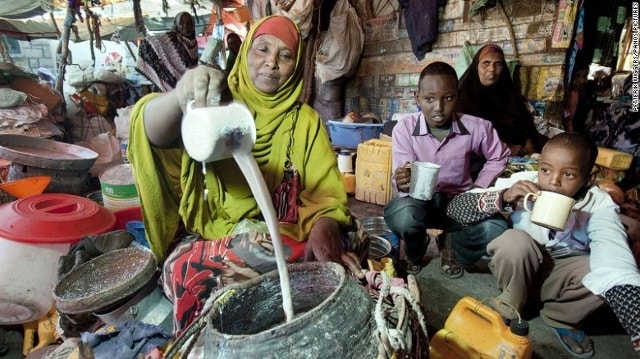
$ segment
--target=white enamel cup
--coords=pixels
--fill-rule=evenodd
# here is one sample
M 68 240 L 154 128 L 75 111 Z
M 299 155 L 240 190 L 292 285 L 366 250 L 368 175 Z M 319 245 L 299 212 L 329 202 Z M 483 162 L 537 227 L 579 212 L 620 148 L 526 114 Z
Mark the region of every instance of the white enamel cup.
M 566 223 L 575 203 L 575 199 L 555 192 L 547 191 L 541 191 L 540 195 L 533 193 L 528 193 L 524 198 L 524 206 L 525 210 L 531 213 L 531 222 L 553 230 L 560 231 L 564 230 Z M 530 203 L 533 203 L 533 208 L 530 208 Z M 535 199 L 535 201 L 530 200 Z

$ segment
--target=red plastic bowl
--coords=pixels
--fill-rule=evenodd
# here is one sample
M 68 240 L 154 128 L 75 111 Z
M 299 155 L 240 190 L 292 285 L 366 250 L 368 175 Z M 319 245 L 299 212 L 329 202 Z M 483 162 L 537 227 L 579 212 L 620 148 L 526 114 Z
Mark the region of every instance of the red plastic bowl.
M 113 213 L 115 214 L 116 220 L 114 228 L 116 230 L 126 230 L 126 224 L 130 221 L 138 220 L 142 222 L 142 213 L 141 206 L 134 206 L 126 208 L 115 210 Z

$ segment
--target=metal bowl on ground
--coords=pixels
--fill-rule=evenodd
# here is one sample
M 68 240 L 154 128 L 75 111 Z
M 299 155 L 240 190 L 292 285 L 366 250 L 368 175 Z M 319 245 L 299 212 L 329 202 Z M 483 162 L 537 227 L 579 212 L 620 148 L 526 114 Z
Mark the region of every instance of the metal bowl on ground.
M 124 303 L 119 303 L 115 304 L 111 307 L 104 308 L 99 312 L 92 313 L 104 323 L 108 325 L 118 326 L 125 322 L 136 320 L 149 324 L 157 325 L 162 327 L 168 332 L 172 332 L 173 322 L 173 307 L 171 302 L 165 297 L 161 287 L 157 284 L 161 273 L 156 272 L 148 281 L 132 298 L 124 298 Z
M 364 218 L 360 221 L 362 226 L 365 228 L 370 228 L 372 229 L 382 227 L 386 227 L 386 223 L 384 219 L 384 217 L 379 216 L 377 217 L 368 217 Z
M 54 289 L 54 296 L 58 311 L 67 314 L 73 314 L 93 312 L 99 311 L 132 296 L 142 289 L 157 270 L 157 264 L 151 252 L 147 250 L 135 247 L 128 247 L 103 254 L 74 268 L 58 282 Z
M 384 220 L 384 217 L 368 217 L 360 221 L 362 228 L 365 232 L 371 236 L 378 236 L 383 237 L 389 240 L 394 236 L 393 232 L 389 228 Z
M 384 257 L 389 255 L 392 249 L 391 243 L 385 238 L 377 235 L 370 236 L 369 251 L 369 258 L 377 260 Z
M 361 225 L 364 230 L 370 235 L 387 236 L 392 234 L 392 231 L 388 227 L 383 217 L 368 217 L 361 220 Z

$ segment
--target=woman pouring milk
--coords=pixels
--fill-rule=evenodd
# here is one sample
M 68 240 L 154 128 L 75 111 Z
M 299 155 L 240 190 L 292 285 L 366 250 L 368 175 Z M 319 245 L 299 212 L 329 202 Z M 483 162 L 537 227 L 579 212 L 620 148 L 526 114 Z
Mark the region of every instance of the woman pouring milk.
M 360 275 L 360 259 L 352 251 L 345 229 L 352 224 L 347 205 L 347 198 L 329 139 L 320 117 L 311 107 L 298 101 L 303 88 L 303 43 L 297 26 L 285 16 L 271 16 L 260 20 L 253 25 L 241 47 L 234 66 L 227 77 L 223 71 L 202 65 L 186 71 L 173 90 L 163 94 L 150 94 L 138 101 L 132 113 L 128 157 L 132 164 L 143 211 L 143 217 L 151 250 L 163 267 L 164 291 L 174 303 L 175 331 L 179 334 L 200 313 L 204 301 L 218 285 L 246 280 L 277 268 L 260 207 L 237 163 L 231 158 L 208 163 L 203 175 L 203 164 L 192 159 L 185 150 L 181 136 L 181 122 L 188 103 L 193 100 L 195 107 L 224 105 L 232 99 L 247 106 L 255 119 L 257 137 L 252 152 L 274 204 L 287 261 L 312 260 L 341 262 L 355 274 Z

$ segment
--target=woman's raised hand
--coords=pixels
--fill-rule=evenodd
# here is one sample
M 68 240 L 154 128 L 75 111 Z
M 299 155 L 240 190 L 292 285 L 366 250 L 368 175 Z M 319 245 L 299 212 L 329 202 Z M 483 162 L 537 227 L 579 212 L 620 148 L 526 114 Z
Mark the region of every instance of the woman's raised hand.
M 189 101 L 194 100 L 194 107 L 202 107 L 217 106 L 220 104 L 222 95 L 227 89 L 226 75 L 224 71 L 205 65 L 200 65 L 185 72 L 181 79 L 178 82 L 175 89 L 179 105 L 184 114 L 187 105 Z

